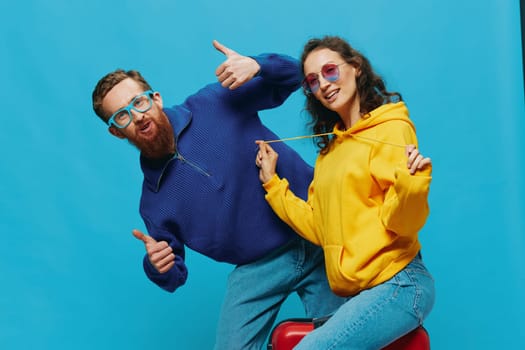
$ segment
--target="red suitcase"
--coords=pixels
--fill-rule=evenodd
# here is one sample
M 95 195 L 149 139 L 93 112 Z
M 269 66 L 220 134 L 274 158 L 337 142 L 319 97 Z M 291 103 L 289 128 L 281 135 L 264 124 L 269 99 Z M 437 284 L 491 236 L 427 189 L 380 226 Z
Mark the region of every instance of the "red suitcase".
M 301 318 L 289 319 L 284 320 L 274 327 L 271 333 L 267 349 L 270 350 L 292 350 L 307 333 L 322 325 L 328 318 L 315 319 Z M 428 333 L 424 327 L 420 326 L 404 336 L 398 339 L 381 350 L 430 350 L 430 342 Z

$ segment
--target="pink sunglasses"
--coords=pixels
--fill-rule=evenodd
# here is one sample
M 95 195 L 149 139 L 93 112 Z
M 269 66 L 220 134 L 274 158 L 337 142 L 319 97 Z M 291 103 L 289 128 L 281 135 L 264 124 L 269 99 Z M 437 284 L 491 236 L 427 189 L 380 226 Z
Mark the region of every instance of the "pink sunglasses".
M 320 72 L 324 79 L 330 82 L 334 82 L 338 80 L 340 72 L 339 71 L 339 66 L 345 64 L 345 62 L 338 64 L 330 63 L 323 65 Z M 320 87 L 319 73 L 310 73 L 303 79 L 302 84 L 304 90 L 308 93 L 313 93 L 317 92 Z

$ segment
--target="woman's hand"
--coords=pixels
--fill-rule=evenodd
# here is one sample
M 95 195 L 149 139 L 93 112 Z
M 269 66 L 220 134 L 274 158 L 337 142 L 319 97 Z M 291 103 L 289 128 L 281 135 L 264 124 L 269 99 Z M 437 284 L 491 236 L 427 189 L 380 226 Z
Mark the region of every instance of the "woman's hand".
M 259 147 L 259 150 L 256 156 L 255 162 L 256 166 L 260 168 L 259 174 L 259 178 L 262 183 L 266 183 L 274 176 L 278 158 L 278 153 L 276 153 L 270 145 L 261 140 L 257 140 L 256 143 Z
M 422 156 L 414 145 L 406 145 L 405 152 L 408 158 L 407 166 L 410 170 L 410 174 L 414 175 L 416 171 L 424 169 L 427 166 L 431 166 L 431 159 L 427 157 L 426 158 Z

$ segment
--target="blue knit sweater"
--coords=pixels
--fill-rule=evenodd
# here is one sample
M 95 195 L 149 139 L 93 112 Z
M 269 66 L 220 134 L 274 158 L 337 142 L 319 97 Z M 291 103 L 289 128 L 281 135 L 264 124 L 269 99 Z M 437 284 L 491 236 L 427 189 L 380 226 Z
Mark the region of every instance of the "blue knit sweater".
M 150 235 L 156 239 L 167 241 L 176 255 L 175 266 L 164 274 L 158 273 L 145 256 L 143 265 L 147 276 L 160 287 L 171 292 L 186 282 L 187 269 L 184 259 L 186 246 L 215 260 L 235 264 L 243 264 L 253 262 L 286 243 L 296 234 L 274 214 L 264 198 L 265 192 L 259 180 L 255 159 L 258 148 L 254 141 L 258 139 L 276 139 L 276 135 L 263 125 L 258 115 L 258 111 L 279 106 L 300 86 L 301 75 L 297 61 L 291 57 L 273 54 L 264 54 L 254 57 L 261 66 L 259 74 L 243 86 L 235 90 L 225 89 L 218 83 L 208 85 L 190 97 L 182 104 L 164 110 L 173 126 L 178 153 L 172 158 L 162 161 L 153 161 L 141 156 L 141 165 L 144 175 L 140 212 Z M 293 150 L 283 143 L 276 143 L 274 147 L 279 154 L 278 173 L 289 180 L 292 191 L 304 199 L 313 174 L 312 168 Z

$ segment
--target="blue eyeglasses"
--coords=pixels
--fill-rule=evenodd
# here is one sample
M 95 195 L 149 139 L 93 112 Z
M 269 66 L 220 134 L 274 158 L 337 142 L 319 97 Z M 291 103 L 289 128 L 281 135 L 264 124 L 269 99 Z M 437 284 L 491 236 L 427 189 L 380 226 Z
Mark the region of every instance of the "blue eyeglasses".
M 131 122 L 133 118 L 131 111 L 132 109 L 138 112 L 142 113 L 148 111 L 152 106 L 153 102 L 150 95 L 154 94 L 153 90 L 148 90 L 135 97 L 130 104 L 125 107 L 120 109 L 113 114 L 110 118 L 107 123 L 110 127 L 112 125 L 120 129 L 126 128 Z

